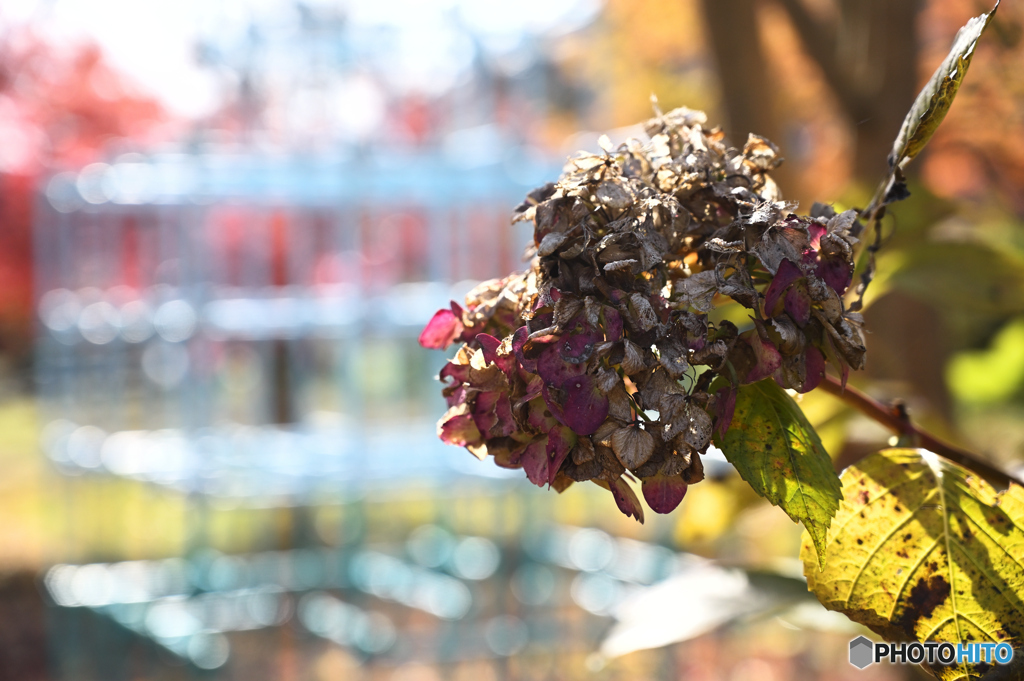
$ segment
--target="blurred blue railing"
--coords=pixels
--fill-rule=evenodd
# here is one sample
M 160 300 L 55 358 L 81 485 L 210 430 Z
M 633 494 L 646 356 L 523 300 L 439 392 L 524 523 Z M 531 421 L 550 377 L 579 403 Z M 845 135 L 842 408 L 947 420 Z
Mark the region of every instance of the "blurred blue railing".
M 419 349 L 415 336 L 434 310 L 463 295 L 473 282 L 515 270 L 530 233 L 509 223 L 510 209 L 535 185 L 556 172 L 556 165 L 510 154 L 505 162 L 462 168 L 441 155 L 395 154 L 360 158 L 303 158 L 231 155 L 129 157 L 52 177 L 40 199 L 35 233 L 39 326 L 37 377 L 45 421 L 43 448 L 62 473 L 110 473 L 215 496 L 287 498 L 298 504 L 309 496 L 414 480 L 437 483 L 457 477 L 508 477 L 437 441 L 432 424 L 444 408 L 433 379 L 444 360 L 440 353 Z

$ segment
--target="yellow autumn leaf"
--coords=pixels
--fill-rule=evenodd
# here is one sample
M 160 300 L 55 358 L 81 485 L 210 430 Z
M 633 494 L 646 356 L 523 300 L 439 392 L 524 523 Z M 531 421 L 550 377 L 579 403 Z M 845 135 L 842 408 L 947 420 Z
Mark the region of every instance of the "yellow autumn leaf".
M 917 449 L 888 449 L 869 456 L 843 473 L 843 501 L 827 535 L 825 569 L 819 572 L 816 549 L 805 532 L 801 554 L 809 588 L 827 608 L 841 612 L 891 641 L 980 642 L 1008 642 L 1018 649 L 1024 641 L 1024 488 L 1014 485 L 1000 494 L 976 475 L 928 451 Z M 947 667 L 935 665 L 931 670 L 943 681 L 982 678 L 984 665 L 959 664 Z

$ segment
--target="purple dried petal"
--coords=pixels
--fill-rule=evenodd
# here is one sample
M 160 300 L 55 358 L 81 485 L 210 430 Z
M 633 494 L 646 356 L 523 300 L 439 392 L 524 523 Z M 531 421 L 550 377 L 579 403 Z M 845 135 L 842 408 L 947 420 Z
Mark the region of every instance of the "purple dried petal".
M 481 434 L 475 422 L 472 414 L 462 414 L 453 417 L 441 424 L 438 430 L 438 434 L 441 440 L 449 444 L 461 446 L 476 444 L 482 441 Z
M 537 372 L 537 358 L 527 358 L 525 354 L 525 348 L 530 332 L 526 326 L 521 326 L 514 332 L 512 340 L 512 346 L 516 359 L 521 367 L 532 374 Z
M 518 429 L 512 411 L 510 398 L 508 393 L 502 392 L 495 407 L 495 414 L 497 418 L 497 423 L 490 433 L 490 437 L 504 437 L 511 436 Z
M 464 385 L 458 385 L 448 394 L 445 397 L 446 402 L 449 407 L 465 402 L 468 396 L 468 387 Z
M 832 258 L 826 257 L 822 259 L 817 268 L 817 275 L 822 279 L 840 295 L 843 295 L 849 286 L 852 280 L 853 268 L 853 264 L 841 256 Z
M 547 435 L 535 438 L 522 452 L 519 462 L 525 470 L 530 481 L 539 486 L 552 483 L 557 475 L 560 467 L 576 442 L 576 437 L 569 429 L 556 427 Z
M 515 360 L 512 355 L 504 354 L 500 351 L 503 342 L 490 334 L 480 333 L 475 336 L 476 341 L 480 344 L 486 363 L 495 363 L 507 376 L 511 376 L 513 370 L 515 366 Z
M 595 345 L 602 340 L 601 336 L 587 325 L 579 325 L 584 331 L 563 337 L 558 343 L 561 356 L 564 360 L 572 364 L 580 364 L 587 361 L 593 353 Z
M 660 295 L 652 294 L 649 299 L 649 300 L 659 322 L 663 323 L 667 322 L 671 313 L 672 309 L 666 299 Z
M 585 365 L 566 362 L 562 357 L 560 350 L 563 344 L 561 340 L 548 346 L 541 354 L 537 361 L 536 373 L 542 377 L 549 386 L 559 387 L 567 380 L 583 374 L 586 369 Z
M 726 432 L 729 428 L 734 414 L 738 391 L 732 387 L 726 387 L 718 390 L 716 394 L 716 413 L 715 432 L 718 437 L 724 437 Z
M 495 410 L 499 397 L 502 393 L 495 391 L 479 393 L 476 398 L 472 412 L 474 420 L 478 429 L 484 436 L 488 436 L 491 429 L 497 424 L 498 420 Z
M 497 363 L 498 358 L 497 351 L 502 341 L 489 334 L 484 333 L 480 333 L 476 335 L 475 339 L 480 345 L 484 358 L 487 363 Z
M 606 340 L 614 342 L 621 340 L 623 336 L 623 328 L 624 324 L 622 316 L 617 310 L 611 307 L 605 306 L 603 309 L 603 321 Z
M 561 393 L 560 389 L 555 388 L 546 383 L 542 386 L 542 395 L 543 401 L 548 411 L 555 420 L 560 424 L 565 424 L 563 409 L 561 401 L 565 397 Z M 559 393 L 556 397 L 555 392 Z
M 439 377 L 442 382 L 449 378 L 453 379 L 453 384 L 468 383 L 471 369 L 470 364 L 457 364 L 454 362 L 448 362 L 439 373 Z
M 531 333 L 535 331 L 547 328 L 554 324 L 554 316 L 552 311 L 535 315 L 528 323 L 529 328 Z
M 639 523 L 644 523 L 644 515 L 642 507 L 638 499 L 632 489 L 622 477 L 608 483 L 608 484 L 619 510 L 626 516 L 634 517 Z
M 825 362 L 825 358 L 818 348 L 812 345 L 808 345 L 805 352 L 806 377 L 804 383 L 797 391 L 804 393 L 811 391 L 818 386 L 824 375 L 826 367 Z
M 562 388 L 565 393 L 566 397 L 563 407 L 563 419 L 566 425 L 578 434 L 587 435 L 594 433 L 607 417 L 609 410 L 609 397 L 601 391 L 593 375 L 585 374 L 564 382 Z
M 551 410 L 545 396 L 531 399 L 528 405 L 527 420 L 527 425 L 534 430 L 538 432 L 547 432 L 558 424 L 558 422 Z
M 786 294 L 784 304 L 785 311 L 799 326 L 803 327 L 808 323 L 811 313 L 811 299 L 807 287 L 806 280 L 796 282 Z
M 629 296 L 626 292 L 619 289 L 613 289 L 607 292 L 607 294 L 610 301 L 615 305 L 620 305 L 628 300 Z
M 794 282 L 804 276 L 800 268 L 788 259 L 783 259 L 780 264 L 774 277 L 765 292 L 764 313 L 766 317 L 770 317 L 774 316 L 773 312 L 779 299 L 785 290 Z
M 754 352 L 757 363 L 750 371 L 744 379 L 744 383 L 753 383 L 771 376 L 781 365 L 782 358 L 777 348 L 770 342 L 761 338 L 757 333 L 747 332 L 751 334 L 746 340 Z
M 510 436 L 517 429 L 512 414 L 508 392 L 492 391 L 481 393 L 477 396 L 473 409 L 474 420 L 480 432 L 487 438 Z
M 669 476 L 660 473 L 654 476 L 643 479 L 642 484 L 642 493 L 649 507 L 658 514 L 667 514 L 674 510 L 682 500 L 687 490 L 687 485 L 679 475 Z
M 548 435 L 546 450 L 548 460 L 548 484 L 553 483 L 563 462 L 577 441 L 576 435 L 569 428 L 559 427 L 551 430 Z
M 548 436 L 544 435 L 534 439 L 523 451 L 519 459 L 520 464 L 526 472 L 528 479 L 539 487 L 549 483 L 549 459 L 547 453 Z
M 525 394 L 517 401 L 516 405 L 525 404 L 542 395 L 543 381 L 539 376 L 533 375 L 531 379 L 527 382 Z
M 419 337 L 419 343 L 423 348 L 444 350 L 455 341 L 456 337 L 460 336 L 464 330 L 461 320 L 461 316 L 457 316 L 452 310 L 442 309 L 437 311 L 422 331 Z M 457 305 L 453 303 L 453 308 Z

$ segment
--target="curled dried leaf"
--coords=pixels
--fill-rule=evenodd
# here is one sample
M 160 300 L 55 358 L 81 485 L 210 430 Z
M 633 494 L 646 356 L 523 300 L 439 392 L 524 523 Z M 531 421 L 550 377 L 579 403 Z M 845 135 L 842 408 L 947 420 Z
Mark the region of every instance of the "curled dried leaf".
M 633 293 L 630 298 L 630 310 L 640 328 L 644 331 L 648 331 L 654 327 L 658 322 L 657 317 L 647 297 L 640 293 Z
M 624 341 L 624 356 L 622 362 L 623 371 L 630 376 L 640 373 L 646 369 L 646 364 L 643 357 L 643 351 L 634 343 L 628 339 Z

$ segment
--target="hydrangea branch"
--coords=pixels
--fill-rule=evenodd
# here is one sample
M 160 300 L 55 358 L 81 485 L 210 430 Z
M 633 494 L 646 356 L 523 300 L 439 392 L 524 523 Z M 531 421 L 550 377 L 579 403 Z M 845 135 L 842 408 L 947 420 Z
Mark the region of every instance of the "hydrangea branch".
M 978 455 L 943 441 L 917 426 L 911 421 L 902 403 L 898 402 L 888 406 L 849 385 L 843 386 L 840 380 L 827 374 L 819 385 L 822 390 L 835 396 L 850 406 L 889 429 L 899 436 L 909 438 L 911 446 L 918 446 L 940 455 L 976 473 L 997 487 L 1003 489 L 1007 488 L 1011 482 L 1024 484 L 1020 477 L 1009 474 L 987 462 Z

